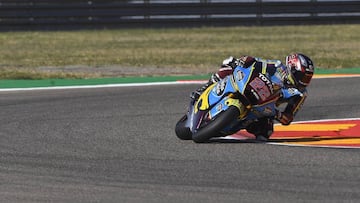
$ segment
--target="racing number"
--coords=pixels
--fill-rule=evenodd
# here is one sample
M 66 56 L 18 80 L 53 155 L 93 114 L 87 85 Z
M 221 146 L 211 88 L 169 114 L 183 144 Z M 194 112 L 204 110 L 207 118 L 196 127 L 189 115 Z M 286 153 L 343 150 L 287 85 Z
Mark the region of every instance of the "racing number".
M 249 84 L 256 92 L 260 97 L 263 100 L 261 101 L 265 101 L 271 94 L 268 87 L 267 86 L 264 81 L 263 81 L 259 78 L 257 77 L 253 79 Z

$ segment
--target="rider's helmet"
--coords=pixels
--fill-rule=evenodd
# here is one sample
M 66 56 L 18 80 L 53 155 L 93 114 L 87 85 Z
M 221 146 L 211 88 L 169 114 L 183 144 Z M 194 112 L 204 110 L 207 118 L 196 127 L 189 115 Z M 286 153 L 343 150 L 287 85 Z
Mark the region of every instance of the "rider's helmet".
M 299 88 L 304 88 L 309 85 L 310 82 L 314 73 L 314 66 L 313 62 L 310 58 L 303 54 L 299 53 L 295 53 L 288 55 L 286 58 L 286 66 L 289 72 L 289 77 L 290 83 L 291 83 Z

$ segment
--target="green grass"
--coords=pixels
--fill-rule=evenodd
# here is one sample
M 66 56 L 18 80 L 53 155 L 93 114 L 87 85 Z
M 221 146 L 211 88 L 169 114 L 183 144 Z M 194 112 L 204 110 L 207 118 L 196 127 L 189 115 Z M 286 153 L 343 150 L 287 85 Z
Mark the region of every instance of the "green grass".
M 141 69 L 148 67 L 163 68 L 180 68 L 191 73 L 197 72 L 204 73 L 215 71 L 225 57 L 230 55 L 237 56 L 245 54 L 266 58 L 283 60 L 286 55 L 291 52 L 301 52 L 307 54 L 314 60 L 317 67 L 328 68 L 360 67 L 360 25 L 329 25 L 327 26 L 289 26 L 209 28 L 175 29 L 131 29 L 84 31 L 32 32 L 6 32 L 0 33 L 0 78 L 23 78 L 27 79 L 40 78 L 70 78 L 99 77 L 99 74 L 58 72 L 48 72 L 40 71 L 41 67 L 54 68 L 70 66 L 99 67 L 130 67 Z

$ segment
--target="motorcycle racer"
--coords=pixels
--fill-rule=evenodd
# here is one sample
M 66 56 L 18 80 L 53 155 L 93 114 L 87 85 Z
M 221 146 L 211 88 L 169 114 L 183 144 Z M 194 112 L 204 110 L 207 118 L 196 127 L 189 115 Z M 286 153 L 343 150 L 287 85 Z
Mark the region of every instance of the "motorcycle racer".
M 307 96 L 307 92 L 306 88 L 309 84 L 314 73 L 314 65 L 312 60 L 306 55 L 299 53 L 293 53 L 285 57 L 286 64 L 285 65 L 279 60 L 268 60 L 245 55 L 238 58 L 230 57 L 224 60 L 220 68 L 216 73 L 212 74 L 208 82 L 192 93 L 191 98 L 196 100 L 207 87 L 233 73 L 233 70 L 239 65 L 246 67 L 253 67 L 269 78 L 277 91 L 279 98 L 276 103 L 277 107 L 284 106 L 282 110 L 278 110 L 275 117 L 266 117 L 260 118 L 250 124 L 246 128 L 247 131 L 255 135 L 257 140 L 265 141 L 270 137 L 273 132 L 274 118 L 283 125 L 289 125 L 293 120 L 295 116 L 303 104 Z M 302 94 L 293 94 L 298 91 Z

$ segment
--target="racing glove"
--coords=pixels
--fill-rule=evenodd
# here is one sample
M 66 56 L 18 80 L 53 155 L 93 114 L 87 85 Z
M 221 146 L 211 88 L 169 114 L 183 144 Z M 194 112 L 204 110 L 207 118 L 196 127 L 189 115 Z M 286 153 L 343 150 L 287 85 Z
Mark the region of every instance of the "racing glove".
M 230 56 L 230 57 L 224 60 L 222 64 L 222 67 L 231 67 L 232 69 L 237 68 L 235 67 L 239 65 L 239 60 L 235 58 L 232 56 Z

